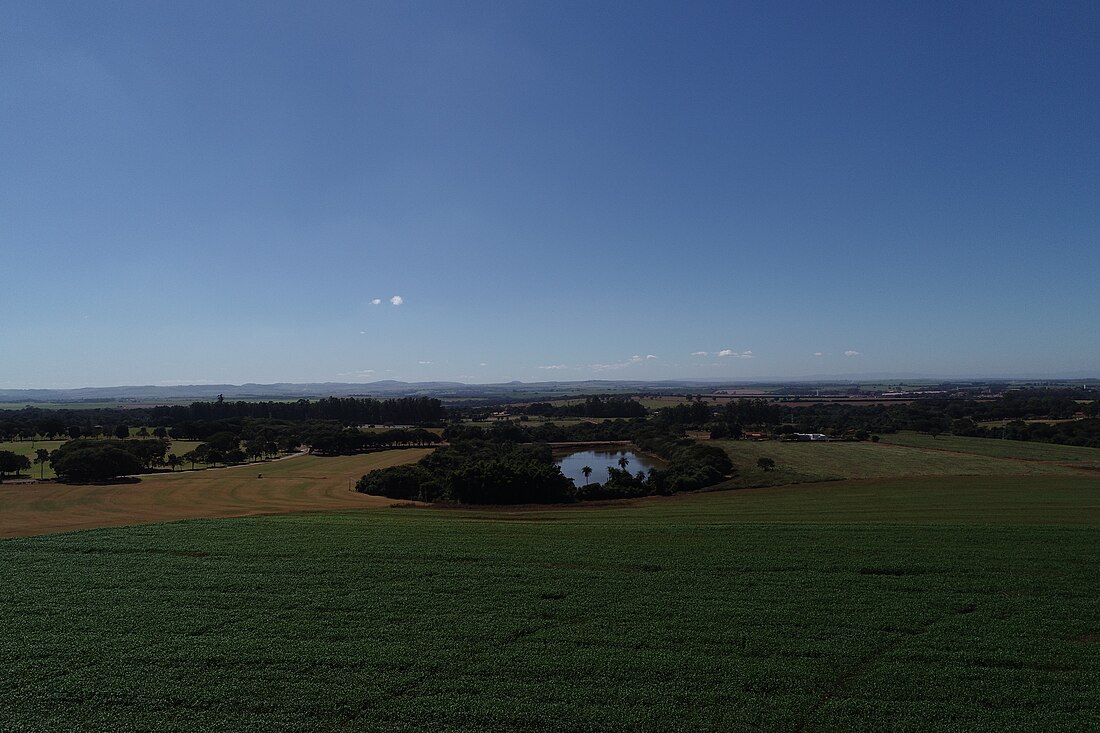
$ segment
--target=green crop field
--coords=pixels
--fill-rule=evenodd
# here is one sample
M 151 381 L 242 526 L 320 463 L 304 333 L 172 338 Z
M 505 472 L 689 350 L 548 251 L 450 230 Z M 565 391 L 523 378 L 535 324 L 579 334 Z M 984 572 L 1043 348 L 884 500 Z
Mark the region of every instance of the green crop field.
M 1100 683 L 1100 486 L 1089 478 L 1052 477 L 964 479 L 930 478 L 723 492 L 589 508 L 497 511 L 402 509 L 171 523 L 0 541 L 0 700 L 0 730 L 453 731 L 1039 731 L 1085 730 L 1100 727 L 1096 696 Z

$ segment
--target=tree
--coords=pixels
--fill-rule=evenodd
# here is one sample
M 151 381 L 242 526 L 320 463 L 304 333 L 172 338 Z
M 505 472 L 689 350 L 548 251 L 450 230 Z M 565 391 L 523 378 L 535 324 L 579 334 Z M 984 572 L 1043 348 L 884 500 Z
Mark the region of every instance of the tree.
M 183 462 L 181 458 L 175 454 L 171 452 L 167 457 L 165 462 L 168 464 L 172 471 L 175 471 L 178 466 Z
M 0 451 L 0 483 L 3 479 L 3 476 L 7 473 L 15 473 L 17 476 L 21 470 L 29 469 L 31 466 L 31 461 L 27 456 L 16 453 L 12 451 Z
M 626 470 L 626 467 L 629 463 L 629 459 L 623 454 L 618 461 L 618 464 L 622 470 Z
M 265 441 L 261 438 L 257 437 L 246 441 L 244 447 L 244 451 L 249 460 L 253 461 L 261 459 L 265 453 Z
M 119 424 L 114 431 L 115 436 L 119 439 L 124 439 L 129 437 L 129 426 L 125 424 Z
M 757 461 L 757 466 L 763 470 L 768 471 L 773 470 L 775 466 L 775 462 L 773 459 L 766 457 L 760 457 Z
M 43 448 L 38 448 L 36 451 L 36 456 L 34 460 L 34 463 L 41 465 L 40 478 L 44 479 L 44 469 L 45 465 L 50 459 L 49 451 Z
M 589 483 L 589 478 L 593 471 L 591 467 L 586 465 L 582 469 L 582 473 L 585 478 L 585 485 L 587 486 Z
M 231 450 L 238 449 L 240 444 L 240 439 L 236 434 L 226 431 L 221 431 L 212 435 L 207 438 L 206 443 L 213 449 L 223 452 L 227 452 Z
M 140 459 L 129 448 L 137 443 L 132 441 L 110 440 L 99 441 L 85 440 L 73 440 L 63 445 L 51 454 L 50 460 L 60 480 L 70 482 L 104 481 L 140 472 L 143 467 Z
M 137 458 L 145 469 L 151 468 L 155 466 L 163 465 L 169 445 L 168 440 L 151 439 L 153 440 L 131 441 L 126 444 L 126 448 Z

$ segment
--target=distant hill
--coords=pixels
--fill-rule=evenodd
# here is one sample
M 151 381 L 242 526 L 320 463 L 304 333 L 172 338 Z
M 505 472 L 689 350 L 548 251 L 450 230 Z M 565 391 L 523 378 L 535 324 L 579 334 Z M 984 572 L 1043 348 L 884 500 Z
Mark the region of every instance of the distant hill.
M 976 378 L 932 378 L 925 375 L 866 374 L 862 375 L 821 375 L 795 380 L 665 380 L 661 381 L 617 380 L 555 381 L 525 383 L 516 381 L 497 384 L 469 384 L 445 381 L 429 382 L 408 382 L 389 380 L 366 383 L 342 383 L 206 384 L 202 385 L 89 387 L 70 389 L 0 389 L 0 403 L 15 405 L 43 403 L 103 403 L 108 402 L 142 404 L 171 403 L 215 400 L 220 394 L 227 400 L 282 400 L 317 399 L 332 396 L 367 396 L 379 398 L 410 396 L 427 396 L 448 400 L 543 399 L 600 393 L 708 393 L 721 388 L 775 388 L 840 386 L 873 381 L 904 381 L 908 384 L 926 383 L 973 382 Z M 1096 378 L 1064 375 L 1041 377 L 989 377 L 979 380 L 994 382 L 1026 381 L 1033 383 L 1098 383 Z
M 720 383 L 691 381 L 647 382 L 596 380 L 577 382 L 548 382 L 530 383 L 512 382 L 504 384 L 472 385 L 456 382 L 407 382 L 386 380 L 370 383 L 340 383 L 208 384 L 202 385 L 89 387 L 70 389 L 0 389 L 0 402 L 12 404 L 129 402 L 140 403 L 214 400 L 220 394 L 227 400 L 262 400 L 315 399 L 332 396 L 370 396 L 377 397 L 426 396 L 474 399 L 523 394 L 574 394 L 598 392 L 649 391 L 697 389 L 712 389 Z

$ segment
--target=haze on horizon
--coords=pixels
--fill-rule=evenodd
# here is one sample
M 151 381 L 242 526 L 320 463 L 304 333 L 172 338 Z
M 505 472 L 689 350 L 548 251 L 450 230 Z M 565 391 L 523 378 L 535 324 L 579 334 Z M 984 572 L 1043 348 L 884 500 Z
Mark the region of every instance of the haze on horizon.
M 844 3 L 832 4 L 603 2 L 77 4 L 49 1 L 0 6 L 0 199 L 0 388 L 222 383 L 636 379 L 746 380 L 875 373 L 942 375 L 1091 374 L 1100 362 L 1092 321 L 1100 308 L 1100 46 L 1100 5 L 1085 3 Z

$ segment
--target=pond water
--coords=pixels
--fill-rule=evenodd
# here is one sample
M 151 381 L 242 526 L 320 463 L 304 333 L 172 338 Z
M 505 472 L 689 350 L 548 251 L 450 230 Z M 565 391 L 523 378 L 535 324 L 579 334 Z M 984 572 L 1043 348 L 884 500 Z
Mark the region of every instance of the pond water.
M 593 469 L 589 481 L 603 483 L 608 479 L 607 467 L 619 468 L 619 459 L 625 457 L 628 461 L 626 469 L 635 475 L 638 471 L 648 472 L 650 468 L 663 468 L 659 460 L 627 450 L 608 449 L 604 448 L 579 451 L 559 458 L 556 461 L 565 476 L 572 479 L 577 487 L 583 487 L 586 482 L 582 469 L 585 465 Z

